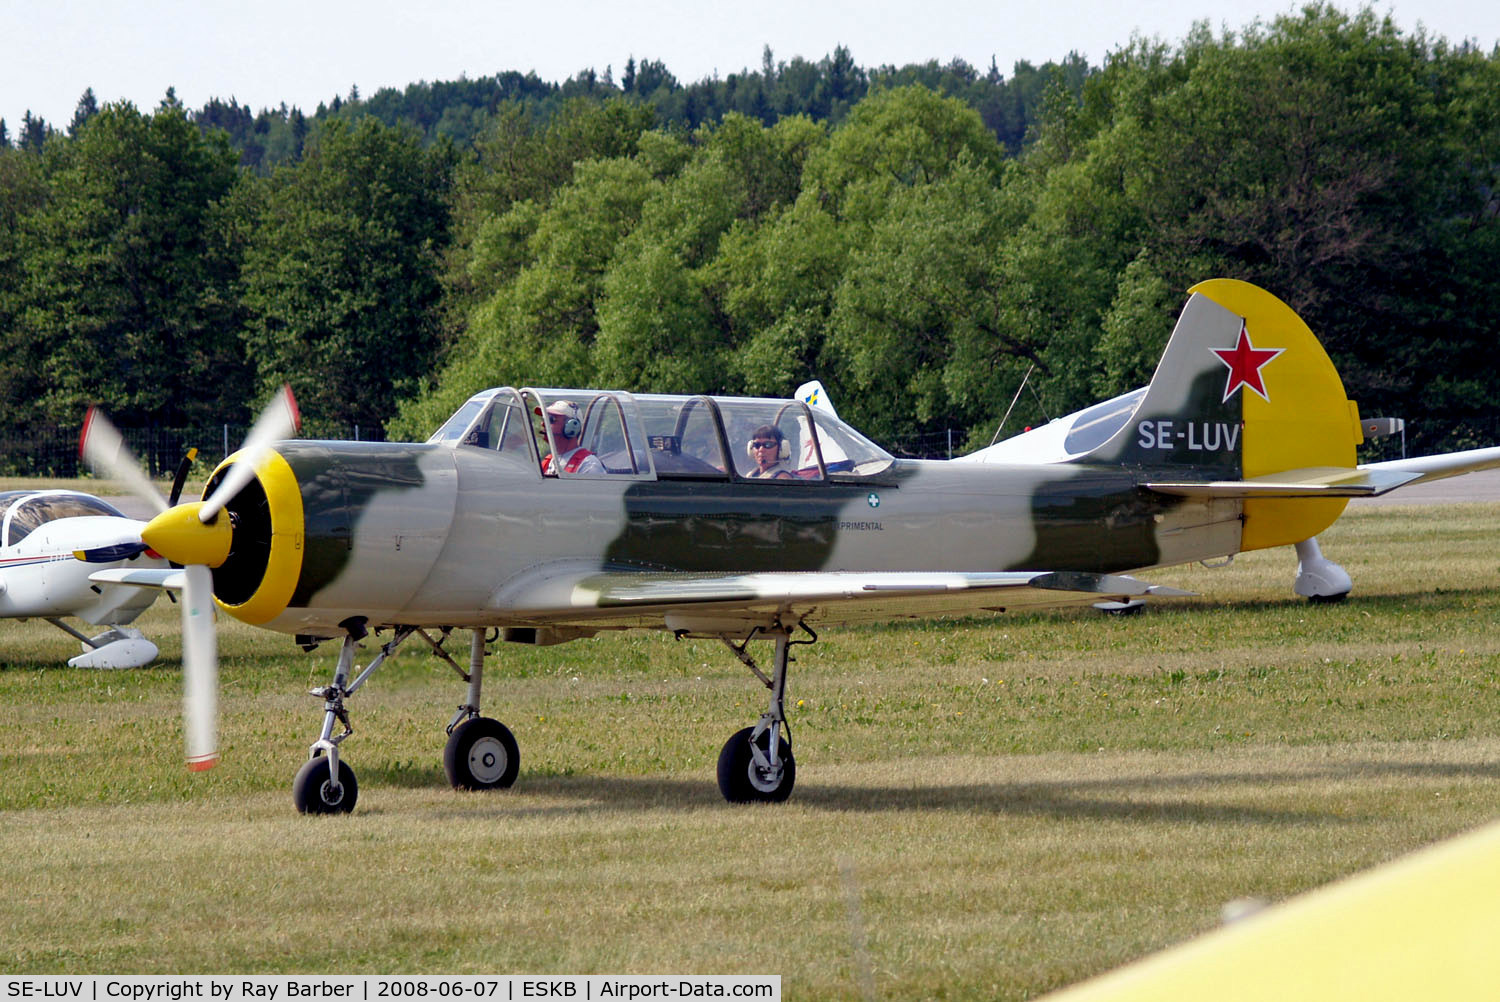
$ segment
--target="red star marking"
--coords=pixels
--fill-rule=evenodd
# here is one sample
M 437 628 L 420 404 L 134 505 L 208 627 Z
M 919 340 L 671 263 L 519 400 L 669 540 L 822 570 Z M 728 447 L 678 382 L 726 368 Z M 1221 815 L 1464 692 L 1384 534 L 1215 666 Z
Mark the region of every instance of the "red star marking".
M 1265 388 L 1261 371 L 1264 366 L 1283 352 L 1284 348 L 1260 349 L 1254 347 L 1242 322 L 1236 347 L 1228 349 L 1210 349 L 1229 369 L 1223 396 L 1224 403 L 1242 386 L 1246 386 L 1269 403 L 1269 397 Z

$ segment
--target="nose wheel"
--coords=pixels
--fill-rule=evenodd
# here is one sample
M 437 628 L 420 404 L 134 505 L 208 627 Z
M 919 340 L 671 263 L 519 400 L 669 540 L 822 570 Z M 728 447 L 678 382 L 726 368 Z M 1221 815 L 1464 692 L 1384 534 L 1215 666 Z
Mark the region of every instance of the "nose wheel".
M 337 770 L 338 782 L 332 782 L 333 773 L 329 756 L 321 755 L 306 762 L 295 776 L 292 789 L 294 803 L 301 814 L 331 814 L 352 812 L 357 800 L 358 788 L 354 772 L 345 762 L 339 760 Z
M 354 809 L 358 788 L 352 768 L 340 758 L 340 744 L 353 733 L 345 702 L 409 636 L 419 636 L 468 683 L 467 699 L 450 721 L 444 753 L 444 769 L 453 787 L 468 790 L 502 789 L 512 786 L 518 778 L 520 761 L 517 741 L 510 730 L 499 721 L 479 714 L 485 653 L 485 632 L 477 629 L 472 634 L 469 671 L 465 672 L 442 647 L 448 631 L 437 641 L 415 626 L 398 626 L 394 639 L 381 647 L 379 655 L 353 679 L 355 649 L 367 632 L 364 621 L 352 618 L 339 625 L 346 631 L 331 684 L 310 691 L 324 702 L 324 719 L 320 735 L 310 748 L 309 758 L 293 779 L 293 797 L 296 808 L 303 814 L 347 813 Z

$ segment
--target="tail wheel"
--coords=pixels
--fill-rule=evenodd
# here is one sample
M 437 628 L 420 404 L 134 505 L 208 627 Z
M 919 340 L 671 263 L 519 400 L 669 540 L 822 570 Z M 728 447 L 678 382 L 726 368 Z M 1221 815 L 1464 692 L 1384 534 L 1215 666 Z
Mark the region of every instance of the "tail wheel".
M 783 802 L 790 796 L 795 782 L 795 764 L 790 745 L 783 737 L 777 736 L 779 768 L 772 769 L 758 762 L 755 752 L 759 749 L 761 762 L 769 762 L 769 752 L 772 729 L 765 729 L 752 745 L 755 727 L 747 727 L 733 735 L 724 746 L 718 759 L 717 776 L 722 795 L 731 803 Z
M 329 757 L 321 755 L 304 764 L 295 777 L 292 790 L 295 807 L 303 814 L 324 814 L 347 813 L 353 811 L 358 795 L 358 787 L 354 772 L 341 758 L 338 767 L 338 784 L 330 783 Z
M 520 760 L 517 742 L 508 728 L 497 720 L 476 716 L 453 729 L 444 751 L 444 767 L 451 784 L 457 789 L 476 790 L 510 788 L 518 777 Z

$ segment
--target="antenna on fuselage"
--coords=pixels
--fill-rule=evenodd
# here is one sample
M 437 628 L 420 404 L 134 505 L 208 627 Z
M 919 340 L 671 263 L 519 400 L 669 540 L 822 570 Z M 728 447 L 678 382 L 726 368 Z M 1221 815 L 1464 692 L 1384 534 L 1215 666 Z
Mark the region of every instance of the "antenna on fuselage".
M 1022 392 L 1026 388 L 1030 376 L 1035 369 L 1035 363 L 1032 363 L 1017 389 L 989 445 L 994 445 L 998 440 Z M 1033 395 L 1041 406 L 1040 399 L 1033 390 Z M 1045 408 L 1043 408 L 1043 416 L 1046 417 Z

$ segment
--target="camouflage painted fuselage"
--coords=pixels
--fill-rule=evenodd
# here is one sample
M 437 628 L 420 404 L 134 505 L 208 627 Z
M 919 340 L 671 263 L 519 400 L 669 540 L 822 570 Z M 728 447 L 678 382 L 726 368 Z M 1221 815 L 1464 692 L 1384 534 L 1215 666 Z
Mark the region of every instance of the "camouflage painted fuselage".
M 1399 483 L 1354 469 L 1360 422 L 1326 353 L 1296 314 L 1266 291 L 1230 279 L 1196 285 L 1150 384 L 1040 432 L 1046 447 L 1034 461 L 1007 461 L 1007 451 L 1034 455 L 1031 435 L 956 462 L 897 461 L 830 413 L 793 400 L 642 395 L 611 391 L 496 388 L 474 395 L 425 445 L 283 442 L 229 508 L 235 515 L 233 554 L 215 573 L 215 595 L 233 616 L 288 632 L 332 636 L 351 618 L 369 625 L 566 627 L 576 632 L 639 625 L 715 634 L 714 616 L 752 611 L 755 623 L 866 618 L 1015 606 L 1029 588 L 1038 602 L 1127 594 L 1138 584 L 1110 575 L 1305 541 L 1335 521 L 1348 499 Z M 573 448 L 579 435 L 605 471 L 544 478 L 541 456 Z M 756 466 L 775 446 L 794 479 L 758 479 Z M 541 418 L 556 403 L 575 418 L 570 440 Z
M 1082 465 L 1007 467 L 899 460 L 875 476 L 832 476 L 820 481 L 669 478 L 628 480 L 545 478 L 488 450 L 440 445 L 286 442 L 262 482 L 237 501 L 236 549 L 229 563 L 215 571 L 215 591 L 228 612 L 286 633 L 328 634 L 352 616 L 376 625 L 478 626 L 575 622 L 601 625 L 644 625 L 638 614 L 612 621 L 599 609 L 562 608 L 545 598 L 549 579 L 598 572 L 676 572 L 698 576 L 755 572 L 902 571 L 1122 571 L 1232 554 L 1239 547 L 1240 505 L 1234 501 L 1169 498 L 1138 487 L 1147 472 Z

